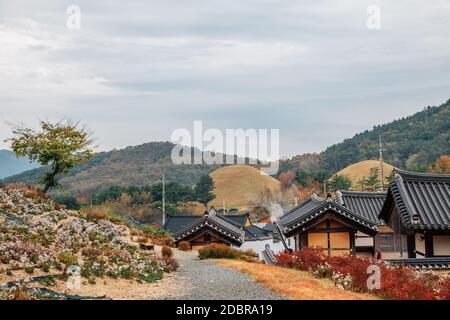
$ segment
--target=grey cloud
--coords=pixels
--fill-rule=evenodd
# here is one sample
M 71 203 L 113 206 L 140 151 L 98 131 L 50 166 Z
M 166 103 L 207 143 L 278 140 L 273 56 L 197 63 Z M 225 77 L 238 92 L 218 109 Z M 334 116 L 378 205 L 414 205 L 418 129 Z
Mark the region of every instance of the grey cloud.
M 72 1 L 0 1 L 0 33 L 0 45 L 7 43 L 9 49 L 0 51 L 0 110 L 7 119 L 33 123 L 39 117 L 70 117 L 81 120 L 96 131 L 101 150 L 149 141 L 169 139 L 171 131 L 179 127 L 191 128 L 193 120 L 204 120 L 207 126 L 222 128 L 277 128 L 281 130 L 283 155 L 322 150 L 327 146 L 368 128 L 420 110 L 427 105 L 438 104 L 448 99 L 450 63 L 449 22 L 450 8 L 446 2 L 437 0 L 392 1 L 384 0 L 376 1 L 382 10 L 382 30 L 372 32 L 366 28 L 366 8 L 374 2 L 365 0 L 343 1 L 247 0 L 236 2 L 214 0 L 105 2 L 81 0 Z M 65 27 L 66 8 L 69 4 L 79 5 L 82 13 L 82 30 L 70 31 Z M 8 134 L 7 129 L 0 127 L 1 136 Z

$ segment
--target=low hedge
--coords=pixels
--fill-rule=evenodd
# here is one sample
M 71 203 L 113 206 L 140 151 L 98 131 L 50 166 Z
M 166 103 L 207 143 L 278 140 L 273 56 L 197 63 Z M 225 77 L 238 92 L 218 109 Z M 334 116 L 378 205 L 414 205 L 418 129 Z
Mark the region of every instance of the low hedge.
M 409 267 L 395 267 L 387 264 L 381 261 L 377 261 L 369 258 L 361 258 L 353 255 L 330 257 L 324 255 L 322 249 L 314 249 L 306 248 L 300 251 L 295 251 L 291 253 L 284 252 L 277 255 L 277 263 L 279 266 L 312 272 L 316 276 L 322 278 L 330 278 L 339 288 L 360 292 L 370 292 L 385 299 L 406 300 L 446 300 L 450 299 L 450 276 L 439 276 L 431 272 L 416 271 Z M 371 265 L 377 265 L 380 269 L 380 289 L 369 290 L 367 282 L 369 276 L 367 268 Z
M 199 250 L 199 259 L 239 259 L 253 262 L 258 260 L 255 257 L 255 253 L 251 250 L 244 251 L 238 250 L 224 244 L 216 243 L 204 247 Z

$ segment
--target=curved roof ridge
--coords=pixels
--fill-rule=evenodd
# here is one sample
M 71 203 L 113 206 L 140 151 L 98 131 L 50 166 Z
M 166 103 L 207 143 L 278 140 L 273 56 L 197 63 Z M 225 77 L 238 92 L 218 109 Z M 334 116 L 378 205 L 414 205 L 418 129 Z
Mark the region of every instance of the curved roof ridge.
M 209 221 L 213 223 L 219 224 L 222 228 L 226 229 L 229 233 L 234 233 L 236 237 L 242 238 L 244 235 L 244 231 L 238 228 L 234 225 L 223 219 L 219 218 L 221 220 L 219 221 L 217 220 L 218 216 L 214 215 L 215 216 L 202 215 L 204 216 L 199 216 L 199 218 L 183 227 L 183 228 L 173 234 L 173 236 L 175 239 L 188 232 L 196 226 L 200 224 L 205 221 Z
M 377 231 L 377 222 L 371 220 L 341 205 L 334 201 L 324 200 L 320 201 L 311 201 L 311 197 L 306 203 L 313 204 L 303 208 L 298 206 L 292 213 L 292 215 L 284 216 L 280 219 L 279 223 L 282 228 L 284 233 L 289 232 L 294 229 L 299 228 L 306 223 L 314 219 L 328 210 L 332 210 L 338 214 L 357 223 L 366 230 Z
M 414 180 L 415 178 L 423 180 L 424 178 L 428 178 L 433 180 L 445 180 L 449 182 L 450 182 L 450 174 L 433 173 L 429 173 L 415 172 L 404 170 L 398 169 L 394 169 L 394 173 L 401 176 L 403 180 Z
M 291 209 L 284 214 L 280 218 L 280 219 L 285 217 L 289 215 L 293 212 L 305 206 L 309 203 L 314 203 L 318 205 L 326 202 L 326 200 L 321 198 L 314 193 L 312 193 L 307 199 Z
M 309 198 L 290 210 L 280 217 L 280 224 L 284 219 L 284 221 L 290 217 L 293 213 L 298 212 L 298 210 L 302 210 L 302 208 L 306 208 L 306 212 L 310 212 L 318 208 L 318 207 L 325 206 L 328 202 L 325 200 L 319 200 L 320 198 L 316 196 L 313 197 L 312 194 Z M 307 207 L 310 206 L 311 208 Z
M 395 186 L 396 184 L 397 189 L 401 196 L 399 200 L 403 202 L 404 207 L 411 218 L 417 216 L 419 216 L 417 212 L 414 207 L 413 203 L 408 193 L 404 184 L 404 180 L 402 175 L 401 175 L 396 172 L 394 180 Z
M 387 195 L 387 192 L 383 192 L 377 191 L 378 192 L 366 191 L 362 191 L 344 190 L 340 190 L 337 192 L 339 192 L 344 195 L 344 194 L 355 195 L 359 195 L 378 196 Z

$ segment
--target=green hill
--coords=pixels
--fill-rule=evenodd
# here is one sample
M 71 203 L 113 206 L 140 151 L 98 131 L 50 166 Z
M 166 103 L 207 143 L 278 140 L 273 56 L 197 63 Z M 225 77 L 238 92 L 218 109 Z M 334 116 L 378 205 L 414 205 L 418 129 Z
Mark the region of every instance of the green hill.
M 335 172 L 360 161 L 378 158 L 378 138 L 380 134 L 383 140 L 384 154 L 385 161 L 397 167 L 404 168 L 415 171 L 422 171 L 428 164 L 432 163 L 440 156 L 444 154 L 450 154 L 450 100 L 440 106 L 428 107 L 414 115 L 397 120 L 387 124 L 376 126 L 371 130 L 367 130 L 328 148 L 320 155 L 323 168 Z
M 113 185 L 119 185 L 123 186 L 151 184 L 161 180 L 163 166 L 166 172 L 166 178 L 168 182 L 175 181 L 182 184 L 190 186 L 201 176 L 207 174 L 216 168 L 208 165 L 172 165 L 170 157 L 174 144 L 167 142 L 152 142 L 136 146 L 128 147 L 124 149 L 101 152 L 86 163 L 79 166 L 72 170 L 68 176 L 62 178 L 61 181 L 64 190 L 78 194 L 87 194 L 103 190 Z M 22 182 L 30 184 L 36 184 L 39 180 L 39 178 L 47 168 L 43 167 L 27 171 L 1 180 L 5 183 L 12 182 Z
M 400 119 L 387 124 L 377 126 L 370 130 L 365 131 L 328 148 L 320 154 L 304 154 L 280 162 L 280 172 L 289 170 L 307 172 L 321 176 L 312 178 L 322 182 L 328 176 L 354 163 L 378 158 L 378 135 L 382 136 L 384 144 L 384 160 L 396 167 L 420 171 L 443 154 L 450 154 L 450 100 L 443 105 L 436 107 L 428 107 L 412 116 Z M 174 144 L 167 142 L 153 142 L 118 150 L 99 153 L 87 163 L 77 167 L 67 176 L 61 180 L 64 189 L 75 194 L 87 194 L 103 190 L 113 185 L 127 186 L 132 185 L 145 185 L 155 183 L 161 179 L 162 167 L 166 168 L 166 175 L 168 182 L 173 181 L 190 186 L 201 176 L 212 172 L 218 166 L 200 165 L 172 165 L 170 157 Z M 2 182 L 23 182 L 31 184 L 35 184 L 46 168 L 37 168 L 3 179 Z

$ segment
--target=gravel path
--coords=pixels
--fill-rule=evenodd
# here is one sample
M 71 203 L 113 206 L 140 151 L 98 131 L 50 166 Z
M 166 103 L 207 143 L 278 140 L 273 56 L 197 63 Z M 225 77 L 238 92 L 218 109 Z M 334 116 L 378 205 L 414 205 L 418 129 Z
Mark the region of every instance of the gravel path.
M 167 296 L 166 299 L 207 300 L 277 300 L 285 298 L 265 287 L 257 283 L 247 275 L 234 270 L 218 266 L 214 261 L 200 260 L 197 256 L 197 252 L 185 252 L 174 250 L 175 257 L 181 266 L 177 272 L 178 284 L 178 289 Z

